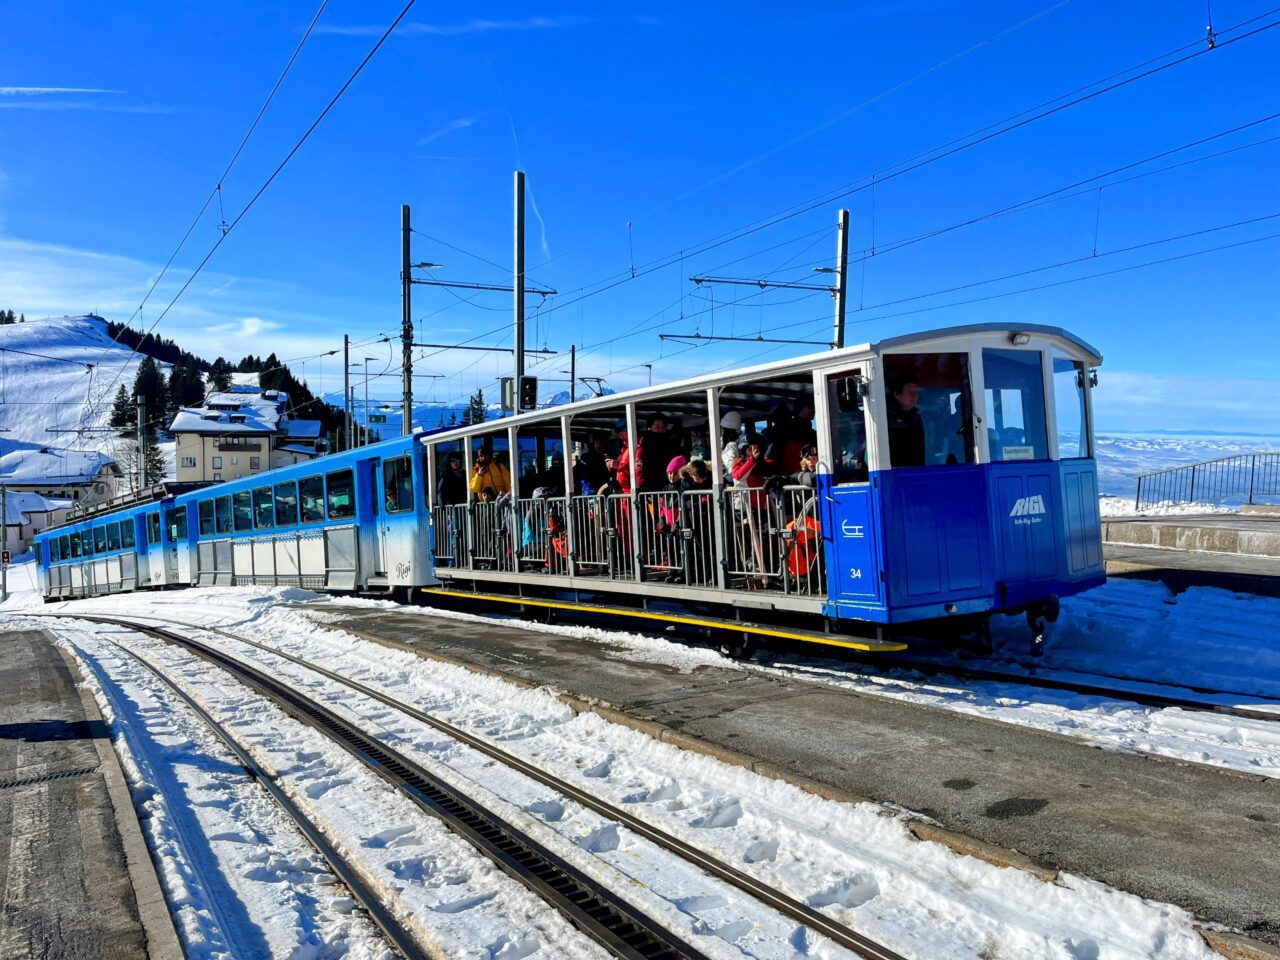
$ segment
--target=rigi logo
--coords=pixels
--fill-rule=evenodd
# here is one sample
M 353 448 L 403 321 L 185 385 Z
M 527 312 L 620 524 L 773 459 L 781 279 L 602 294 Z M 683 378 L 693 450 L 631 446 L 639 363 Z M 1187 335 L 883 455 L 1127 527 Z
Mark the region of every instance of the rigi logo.
M 1047 513 L 1043 498 L 1040 494 L 1020 498 L 1014 503 L 1009 515 L 1013 518 L 1025 518 L 1036 517 Z M 1024 519 L 1019 522 L 1038 522 L 1038 520 L 1032 520 Z

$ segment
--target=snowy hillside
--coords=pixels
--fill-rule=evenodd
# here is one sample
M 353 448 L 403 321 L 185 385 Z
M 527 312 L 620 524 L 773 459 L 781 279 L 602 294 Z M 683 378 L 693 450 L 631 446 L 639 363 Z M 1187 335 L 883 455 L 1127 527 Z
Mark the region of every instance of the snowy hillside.
M 4 475 L 30 483 L 74 473 L 74 465 L 110 458 L 124 464 L 132 454 L 133 444 L 108 432 L 112 400 L 120 384 L 131 387 L 141 356 L 110 339 L 105 320 L 91 316 L 28 320 L 20 324 L 0 325 L 0 440 L 0 464 Z
M 100 450 L 108 438 L 101 433 L 50 433 L 50 429 L 73 430 L 108 427 L 112 399 L 120 383 L 131 386 L 141 356 L 110 340 L 104 320 L 89 316 L 39 319 L 0 327 L 0 427 L 6 431 L 0 441 L 25 441 L 32 444 Z

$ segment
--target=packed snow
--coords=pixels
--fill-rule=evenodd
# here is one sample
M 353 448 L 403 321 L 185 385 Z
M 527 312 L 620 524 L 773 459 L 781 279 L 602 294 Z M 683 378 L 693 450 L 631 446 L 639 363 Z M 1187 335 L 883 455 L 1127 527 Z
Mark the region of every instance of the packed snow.
M 61 606 L 222 625 L 267 645 L 286 644 L 290 653 L 320 663 L 469 730 L 499 740 L 503 747 L 633 812 L 910 955 L 936 957 L 1211 957 L 1185 913 L 1071 875 L 1049 885 L 1022 871 L 998 868 L 911 837 L 901 819 L 872 804 L 839 804 L 698 754 L 687 753 L 591 714 L 573 714 L 548 690 L 523 690 L 501 680 L 370 644 L 318 623 L 284 601 L 307 598 L 305 590 L 238 589 L 193 590 L 165 600 L 125 595 Z M 621 872 L 662 920 L 681 923 L 698 947 L 715 956 L 839 956 L 830 944 L 754 912 L 746 923 L 737 896 L 662 863 L 637 837 L 474 755 L 417 722 L 256 649 L 202 632 L 201 639 L 266 666 L 348 713 L 390 743 L 491 797 L 580 859 L 602 876 Z M 129 641 L 179 672 L 183 682 L 216 712 L 236 712 L 243 737 L 266 756 L 282 756 L 277 769 L 297 769 L 326 797 L 342 800 L 341 782 L 357 775 L 331 758 L 300 764 L 297 750 L 315 751 L 273 711 L 180 663 L 182 656 L 149 643 Z M 436 875 L 437 846 L 400 848 L 400 820 L 391 812 L 377 820 L 394 851 L 403 899 Z M 476 884 L 468 875 L 454 892 L 465 898 Z

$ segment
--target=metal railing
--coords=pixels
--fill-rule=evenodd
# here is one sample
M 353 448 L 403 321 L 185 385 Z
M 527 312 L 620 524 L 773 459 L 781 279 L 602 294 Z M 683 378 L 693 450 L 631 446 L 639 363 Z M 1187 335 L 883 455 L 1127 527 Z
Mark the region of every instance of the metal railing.
M 728 487 L 718 505 L 713 490 L 503 500 L 432 508 L 433 551 L 437 567 L 596 577 L 617 581 L 639 581 L 694 586 L 716 586 L 722 574 L 730 589 L 757 589 L 816 596 L 825 595 L 826 584 L 817 496 L 811 487 L 795 486 L 772 489 Z
M 1163 470 L 1138 476 L 1135 507 L 1137 511 L 1164 504 L 1195 503 L 1258 503 L 1280 498 L 1280 452 L 1261 452 L 1232 456 Z

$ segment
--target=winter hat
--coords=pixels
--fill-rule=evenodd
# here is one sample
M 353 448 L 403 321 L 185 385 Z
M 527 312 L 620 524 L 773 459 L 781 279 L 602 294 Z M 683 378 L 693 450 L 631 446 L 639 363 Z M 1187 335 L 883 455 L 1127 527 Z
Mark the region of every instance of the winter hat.
M 690 461 L 683 455 L 678 455 L 669 462 L 666 468 L 666 473 L 679 473 L 682 468 Z
M 725 413 L 721 419 L 720 426 L 725 429 L 734 430 L 739 430 L 742 425 L 742 416 L 740 412 L 731 410 Z

